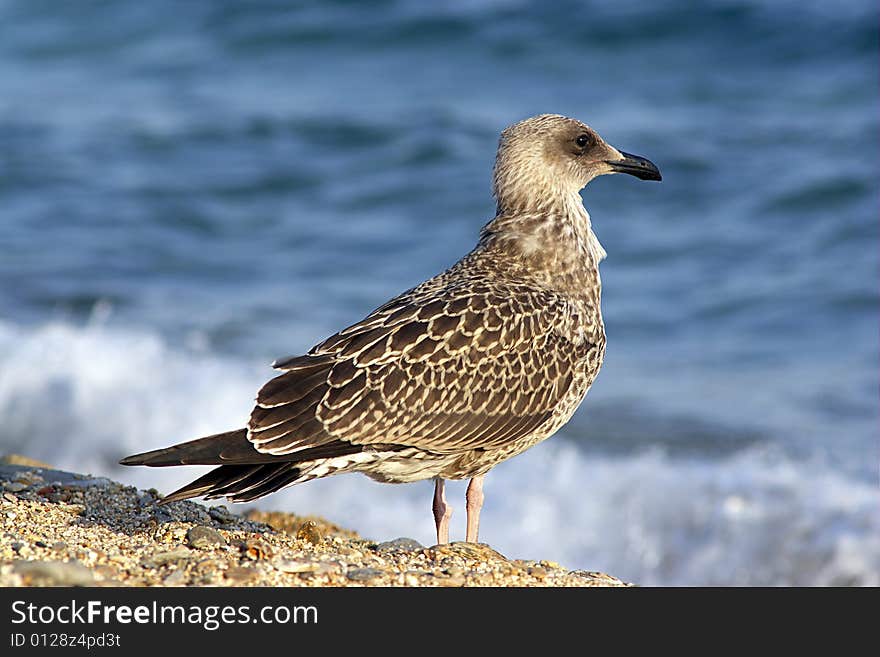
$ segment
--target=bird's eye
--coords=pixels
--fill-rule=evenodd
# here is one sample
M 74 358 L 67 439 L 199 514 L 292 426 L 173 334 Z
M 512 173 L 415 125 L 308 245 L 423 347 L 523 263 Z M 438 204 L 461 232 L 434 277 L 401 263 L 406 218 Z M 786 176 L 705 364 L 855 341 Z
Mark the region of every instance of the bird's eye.
M 580 134 L 576 139 L 576 144 L 580 147 L 584 147 L 588 144 L 590 140 L 589 136 L 585 134 Z

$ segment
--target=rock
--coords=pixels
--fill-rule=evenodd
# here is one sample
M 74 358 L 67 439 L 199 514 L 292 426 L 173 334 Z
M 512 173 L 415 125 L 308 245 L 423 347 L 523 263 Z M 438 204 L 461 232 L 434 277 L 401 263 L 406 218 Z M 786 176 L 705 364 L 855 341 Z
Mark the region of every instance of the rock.
M 296 533 L 296 538 L 313 544 L 317 544 L 323 541 L 323 535 L 319 530 L 316 522 L 310 520 L 305 522 Z
M 26 585 L 33 586 L 89 586 L 94 584 L 94 577 L 90 569 L 79 563 L 75 562 L 49 561 L 19 561 L 14 564 L 13 570 L 21 576 Z
M 274 553 L 271 547 L 264 541 L 257 539 L 250 539 L 241 545 L 242 552 L 246 558 L 256 561 L 271 558 Z
M 409 552 L 418 551 L 426 548 L 417 541 L 410 538 L 402 537 L 386 542 L 380 543 L 374 548 L 377 552 L 382 553 Z
M 228 524 L 237 520 L 237 517 L 232 514 L 224 505 L 220 505 L 209 508 L 208 511 L 209 517 L 221 524 Z
M 272 564 L 278 571 L 285 573 L 305 575 L 323 575 L 338 572 L 342 570 L 342 566 L 338 562 L 332 561 L 324 561 L 305 559 L 294 559 L 280 558 L 275 560 Z
M 572 571 L 568 574 L 581 577 L 588 582 L 586 586 L 610 586 L 614 587 L 621 586 L 631 586 L 619 579 L 601 572 L 578 570 Z
M 361 582 L 370 581 L 383 576 L 383 571 L 373 568 L 356 568 L 347 572 L 346 576 L 349 580 Z
M 456 557 L 473 560 L 484 561 L 507 561 L 506 557 L 487 545 L 480 543 L 454 542 L 442 545 L 436 545 L 426 549 L 430 558 L 437 560 L 443 559 L 445 557 Z
M 85 475 L 50 469 L 43 469 L 39 467 L 16 465 L 0 465 L 0 482 L 15 482 L 32 484 L 44 482 L 60 487 L 83 488 L 106 487 L 113 483 L 105 477 L 93 477 Z
M 319 561 L 296 559 L 291 559 L 279 558 L 274 561 L 272 565 L 279 571 L 287 573 L 297 573 L 314 572 L 318 570 L 321 565 Z
M 11 493 L 15 493 L 20 492 L 28 488 L 28 485 L 17 481 L 12 482 L 8 482 L 4 484 L 5 490 Z
M 195 526 L 188 530 L 186 534 L 186 538 L 189 545 L 194 548 L 201 549 L 209 549 L 226 545 L 226 539 L 216 530 L 212 528 L 203 526 Z
M 342 571 L 343 567 L 340 563 L 333 561 L 320 561 L 318 564 L 318 568 L 314 571 L 316 575 L 321 575 L 333 573 L 338 573 Z
M 162 506 L 164 507 L 158 507 L 153 510 L 153 512 L 156 522 L 161 523 L 171 522 L 174 518 L 172 514 L 168 509 L 169 508 Z
M 376 586 L 622 586 L 620 580 L 598 573 L 568 571 L 553 562 L 510 560 L 484 544 L 463 543 L 426 547 L 407 537 L 375 542 L 316 516 L 249 510 L 243 518 L 222 506 L 209 508 L 188 500 L 157 507 L 158 494 L 104 479 L 37 467 L 0 464 L 0 586 L 73 585 L 112 586 Z M 3 487 L 12 482 L 28 488 L 12 494 Z
M 325 539 L 329 537 L 355 540 L 360 538 L 357 532 L 347 529 L 318 516 L 301 516 L 294 514 L 275 511 L 261 511 L 252 509 L 244 513 L 246 518 L 260 523 L 264 523 L 274 529 L 295 536 L 304 525 L 311 522 L 318 531 Z
M 233 582 L 245 582 L 255 578 L 257 574 L 256 570 L 239 566 L 235 566 L 227 569 L 224 574 L 225 578 Z
M 404 575 L 404 581 L 406 585 L 412 587 L 419 586 L 420 582 L 420 573 L 415 573 L 409 572 Z
M 182 569 L 175 570 L 163 580 L 163 584 L 167 586 L 178 586 L 185 585 L 187 579 L 186 574 Z
M 117 579 L 118 573 L 117 569 L 107 564 L 103 564 L 94 567 L 93 572 L 97 577 L 97 579 L 102 580 L 106 585 L 111 584 L 119 587 L 120 583 Z
M 188 548 L 182 546 L 173 550 L 154 554 L 141 559 L 141 565 L 145 567 L 152 568 L 160 567 L 170 563 L 178 562 L 192 558 L 193 554 Z
M 532 567 L 527 569 L 528 574 L 533 576 L 540 580 L 546 579 L 547 574 L 547 570 L 542 567 L 538 566 L 536 567 Z

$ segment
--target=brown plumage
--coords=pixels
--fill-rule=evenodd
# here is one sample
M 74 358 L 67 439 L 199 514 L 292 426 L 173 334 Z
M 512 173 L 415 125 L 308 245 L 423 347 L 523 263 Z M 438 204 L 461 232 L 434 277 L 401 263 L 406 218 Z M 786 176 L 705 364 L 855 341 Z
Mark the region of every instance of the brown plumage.
M 307 354 L 275 361 L 274 367 L 283 372 L 262 386 L 246 428 L 122 459 L 125 465 L 213 464 L 221 466 L 165 498 L 165 502 L 201 496 L 247 502 L 297 482 L 355 470 L 383 482 L 399 483 L 435 478 L 434 512 L 439 542 L 447 540 L 450 509 L 444 497 L 443 480 L 472 478 L 468 491 L 468 540 L 476 540 L 483 477 L 493 466 L 551 436 L 573 415 L 600 369 L 606 346 L 601 314 L 599 264 L 605 253 L 595 236 L 578 192 L 595 176 L 623 171 L 644 179 L 660 180 L 659 170 L 648 160 L 617 151 L 581 122 L 557 115 L 540 115 L 508 127 L 501 135 L 492 186 L 498 203 L 497 216 L 485 226 L 475 249 L 446 271 L 387 302 L 364 318 L 313 347 Z

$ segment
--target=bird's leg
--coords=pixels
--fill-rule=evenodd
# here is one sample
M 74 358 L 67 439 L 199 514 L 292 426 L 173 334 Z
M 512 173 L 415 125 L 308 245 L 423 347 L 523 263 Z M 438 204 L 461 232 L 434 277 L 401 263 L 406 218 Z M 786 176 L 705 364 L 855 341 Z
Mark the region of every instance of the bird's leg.
M 438 544 L 444 544 L 449 542 L 449 523 L 453 510 L 451 506 L 447 503 L 445 493 L 445 480 L 436 476 L 432 508 L 436 526 Z
M 478 542 L 479 522 L 479 517 L 484 498 L 482 487 L 484 475 L 480 475 L 471 479 L 467 489 L 466 496 L 467 525 L 466 542 Z

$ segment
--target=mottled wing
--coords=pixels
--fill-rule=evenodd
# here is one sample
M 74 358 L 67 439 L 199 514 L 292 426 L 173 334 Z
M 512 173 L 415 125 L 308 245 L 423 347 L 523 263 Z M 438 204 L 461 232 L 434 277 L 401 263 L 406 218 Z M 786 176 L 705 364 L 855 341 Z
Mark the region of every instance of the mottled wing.
M 574 336 L 571 326 L 580 328 L 580 319 L 566 303 L 552 293 L 523 289 L 497 289 L 477 288 L 424 295 L 412 294 L 393 300 L 357 324 L 334 335 L 307 354 L 275 364 L 286 372 L 263 386 L 249 423 L 249 438 L 259 452 L 286 454 L 341 440 L 355 444 L 412 446 L 440 454 L 500 446 L 529 435 L 549 420 L 571 386 L 578 363 L 596 346 Z

